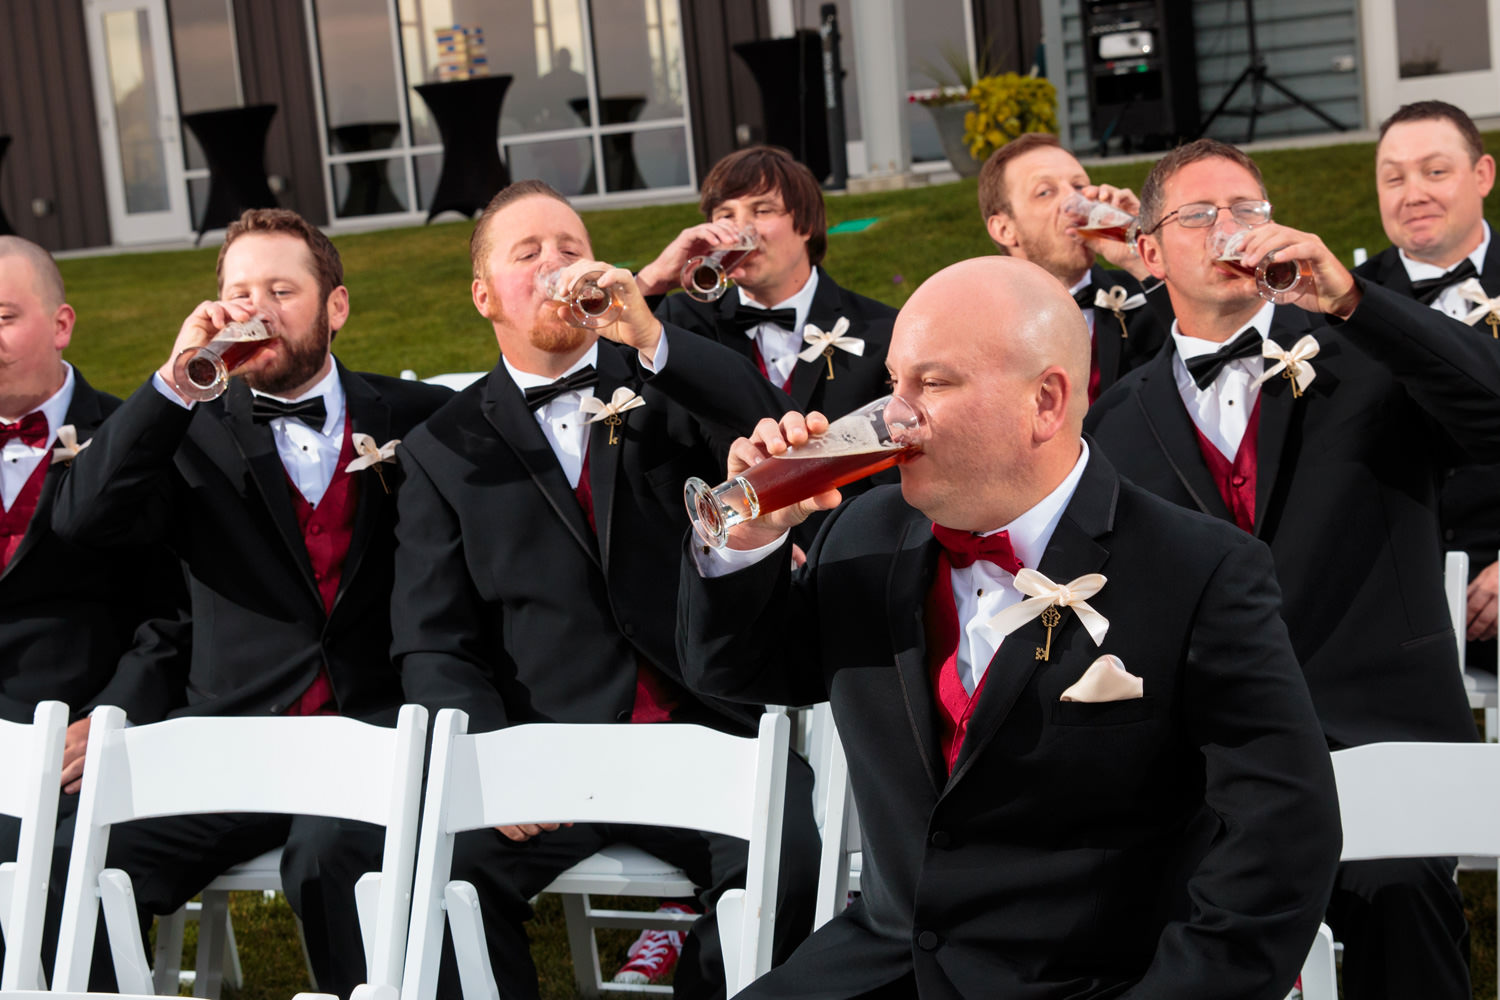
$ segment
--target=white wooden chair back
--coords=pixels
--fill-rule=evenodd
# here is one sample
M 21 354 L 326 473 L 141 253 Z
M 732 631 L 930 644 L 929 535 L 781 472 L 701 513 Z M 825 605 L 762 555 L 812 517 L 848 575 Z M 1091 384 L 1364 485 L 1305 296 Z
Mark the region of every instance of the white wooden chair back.
M 137 925 L 128 875 L 103 868 L 112 824 L 143 818 L 229 812 L 257 812 L 337 817 L 386 827 L 382 872 L 367 874 L 356 888 L 371 985 L 399 985 L 407 930 L 407 898 L 412 883 L 427 712 L 420 706 L 406 705 L 394 730 L 336 716 L 301 717 L 183 718 L 126 729 L 123 711 L 104 706 L 93 713 L 60 932 L 55 988 L 65 991 L 86 989 L 99 903 L 102 898 L 119 985 L 124 992 L 151 993 L 151 979 Z
M 415 371 L 411 369 L 404 369 L 400 374 L 401 379 L 415 381 L 419 380 L 425 383 L 445 386 L 455 391 L 460 391 L 489 373 L 484 371 L 441 373 L 419 379 Z
M 836 729 L 829 704 L 825 702 L 814 707 L 811 724 L 810 748 L 815 775 L 814 814 L 819 826 L 822 844 L 813 929 L 819 928 L 845 908 L 850 890 L 858 888 L 859 873 L 856 867 L 862 847 L 859 823 L 849 782 L 847 759 Z
M 725 893 L 718 904 L 720 936 L 730 996 L 770 968 L 785 782 L 789 724 L 785 714 L 765 713 L 756 739 L 739 738 L 695 725 L 635 725 L 527 724 L 475 735 L 467 735 L 467 715 L 447 708 L 436 719 L 418 856 L 408 957 L 401 994 L 408 1000 L 433 1000 L 446 912 L 455 944 L 464 995 L 471 1000 L 498 995 L 487 952 L 477 898 L 468 882 L 449 881 L 454 835 L 470 830 L 533 822 L 609 822 L 696 829 L 749 840 L 746 888 Z M 641 760 L 673 761 L 674 782 L 691 793 L 648 801 L 637 794 L 635 780 Z
M 1467 593 L 1469 558 L 1465 551 L 1448 551 L 1445 555 L 1444 588 L 1451 622 L 1454 629 L 1460 672 L 1464 671 L 1466 665 Z
M 0 761 L 6 762 L 0 777 L 0 813 L 20 819 L 17 859 L 0 864 L 0 932 L 5 942 L 3 970 L 0 974 L 0 990 L 43 989 L 41 936 L 53 848 L 68 708 L 56 700 L 37 704 L 31 725 L 0 721 Z

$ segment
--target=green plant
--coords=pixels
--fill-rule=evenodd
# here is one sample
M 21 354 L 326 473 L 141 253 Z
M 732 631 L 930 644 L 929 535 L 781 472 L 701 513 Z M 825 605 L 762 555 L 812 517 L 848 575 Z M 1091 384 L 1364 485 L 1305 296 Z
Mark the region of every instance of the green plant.
M 976 160 L 983 161 L 996 149 L 1026 132 L 1057 132 L 1055 87 L 1048 79 L 1038 77 L 1007 73 L 980 78 L 969 91 L 969 99 L 975 103 L 976 109 L 965 116 L 965 142 Z
M 989 60 L 989 42 L 979 48 L 976 60 L 971 61 L 967 53 L 951 43 L 944 43 L 939 49 L 941 65 L 924 60 L 917 65 L 917 72 L 932 81 L 935 86 L 933 90 L 914 92 L 908 101 L 930 107 L 944 106 L 970 101 L 970 92 L 977 81 L 991 74 L 994 69 Z

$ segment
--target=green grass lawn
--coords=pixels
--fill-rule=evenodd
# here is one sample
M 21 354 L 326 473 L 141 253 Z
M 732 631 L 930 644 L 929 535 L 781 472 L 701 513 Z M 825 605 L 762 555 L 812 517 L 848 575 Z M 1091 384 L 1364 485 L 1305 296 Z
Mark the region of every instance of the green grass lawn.
M 394 374 L 407 367 L 425 374 L 490 368 L 497 358 L 493 333 L 472 307 L 469 295 L 468 222 L 447 224 L 337 237 L 352 303 L 352 318 L 334 346 L 342 360 L 353 368 Z M 74 259 L 60 265 L 79 319 L 68 357 L 100 388 L 122 395 L 130 393 L 165 359 L 182 321 L 200 300 L 215 297 L 214 248 L 188 251 Z M 898 306 L 924 278 L 954 261 L 992 252 L 978 214 L 974 180 L 903 191 L 828 198 L 829 224 L 873 217 L 881 221 L 863 231 L 831 236 L 826 267 L 839 284 Z M 1258 154 L 1278 221 L 1317 233 L 1346 262 L 1357 245 L 1375 253 L 1386 245 L 1375 202 L 1371 143 Z M 258 893 L 235 894 L 231 905 L 247 981 L 242 997 L 284 1000 L 307 985 L 290 912 L 283 901 L 266 902 Z M 600 258 L 639 268 L 682 229 L 700 220 L 694 205 L 681 205 L 584 213 Z M 1486 872 L 1461 875 L 1471 925 L 1475 997 L 1493 1000 L 1495 993 L 1495 878 Z M 544 896 L 532 927 L 534 947 L 547 1000 L 574 996 L 560 905 Z M 1136 163 L 1093 168 L 1094 181 L 1139 189 L 1150 164 Z M 616 967 L 633 934 L 617 931 L 604 936 L 606 967 Z M 1491 225 L 1500 228 L 1500 196 L 1492 195 L 1486 206 Z M 1487 148 L 1500 150 L 1500 132 L 1486 135 Z

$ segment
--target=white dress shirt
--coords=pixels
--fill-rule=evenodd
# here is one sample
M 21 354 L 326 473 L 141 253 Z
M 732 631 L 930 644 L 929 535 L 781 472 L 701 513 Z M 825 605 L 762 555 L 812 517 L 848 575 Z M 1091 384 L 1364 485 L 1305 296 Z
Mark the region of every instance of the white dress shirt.
M 959 678 L 968 693 L 973 693 L 1004 638 L 987 624 L 995 615 L 1022 600 L 1011 573 L 987 561 L 978 560 L 965 569 L 953 569 L 950 577 L 960 631 L 956 659 Z M 1047 496 L 1012 522 L 994 531 L 1008 531 L 1013 550 L 1024 567 L 1037 568 L 1062 515 L 1077 488 L 1089 456 L 1087 441 L 1081 443 L 1080 455 L 1067 477 Z M 706 578 L 720 577 L 756 563 L 782 548 L 786 534 L 757 549 L 712 548 L 697 543 L 689 548 L 699 573 Z
M 1453 318 L 1461 319 L 1469 313 L 1474 306 L 1457 294 L 1457 285 L 1452 285 L 1442 291 L 1430 305 Z M 1398 247 L 1398 255 L 1411 281 L 1426 280 L 1442 277 L 1450 269 L 1414 260 Z M 1478 275 L 1482 277 L 1484 262 L 1492 236 L 1488 222 L 1483 222 L 1483 239 L 1468 258 L 1473 264 Z
M 1170 330 L 1176 346 L 1173 369 L 1177 389 L 1194 424 L 1226 459 L 1233 461 L 1246 430 L 1261 388 L 1255 382 L 1265 371 L 1265 360 L 1260 356 L 1238 359 L 1227 364 L 1207 389 L 1200 389 L 1186 368 L 1185 359 L 1212 354 L 1249 328 L 1254 327 L 1264 341 L 1271 327 L 1275 306 L 1267 301 L 1250 321 L 1221 343 L 1181 334 L 1175 319 Z
M 807 280 L 799 291 L 781 302 L 769 307 L 751 300 L 742 288 L 735 288 L 743 306 L 754 309 L 781 308 L 794 308 L 797 316 L 793 331 L 788 331 L 775 324 L 767 323 L 752 328 L 745 332 L 756 344 L 771 381 L 778 386 L 784 385 L 798 362 L 798 353 L 806 347 L 803 335 L 818 282 L 818 269 L 813 267 Z
M 15 438 L 8 440 L 0 451 L 0 498 L 6 511 L 10 509 L 39 463 L 50 460 L 53 444 L 59 427 L 63 425 L 74 394 L 75 380 L 73 368 L 67 362 L 63 362 L 66 371 L 62 386 L 37 408 L 47 420 L 47 442 L 41 447 L 32 447 Z M 27 414 L 23 414 L 13 417 L 5 416 L 0 418 L 9 423 L 16 422 Z

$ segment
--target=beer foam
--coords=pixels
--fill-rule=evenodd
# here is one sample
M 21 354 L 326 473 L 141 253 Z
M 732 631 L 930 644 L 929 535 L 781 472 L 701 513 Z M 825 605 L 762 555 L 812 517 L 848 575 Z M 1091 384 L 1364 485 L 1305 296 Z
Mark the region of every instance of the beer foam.
M 902 448 L 901 444 L 891 440 L 889 431 L 880 413 L 863 414 L 863 419 L 842 418 L 825 433 L 811 438 L 804 444 L 790 448 L 786 453 L 774 457 L 791 459 L 825 458 L 842 455 Z
M 271 334 L 259 317 L 255 317 L 245 322 L 233 322 L 227 325 L 213 339 L 229 342 L 240 342 L 266 340 L 271 339 Z

